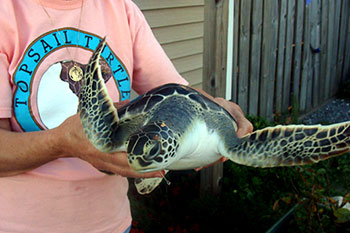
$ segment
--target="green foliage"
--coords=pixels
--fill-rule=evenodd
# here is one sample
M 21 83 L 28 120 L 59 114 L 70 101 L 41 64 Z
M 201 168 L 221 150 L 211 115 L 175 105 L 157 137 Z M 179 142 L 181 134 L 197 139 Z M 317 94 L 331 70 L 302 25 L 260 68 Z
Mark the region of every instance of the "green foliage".
M 232 232 L 260 232 L 267 229 L 277 221 L 290 206 L 281 207 L 276 212 L 272 208 L 274 201 L 284 194 L 288 187 L 288 181 L 290 177 L 284 173 L 289 173 L 288 169 L 256 169 L 244 166 L 237 165 L 231 162 L 226 162 L 224 166 L 224 178 L 222 181 L 222 190 L 221 194 L 216 196 L 208 195 L 201 197 L 199 195 L 199 173 L 195 172 L 184 173 L 174 172 L 169 178 L 172 183 L 169 187 L 164 183 L 156 190 L 152 194 L 144 196 L 138 195 L 132 186 L 129 195 L 131 201 L 132 211 L 134 219 L 132 232 L 227 232 L 227 228 Z
M 139 195 L 134 186 L 131 186 L 129 192 L 129 196 L 131 203 L 132 214 L 134 219 L 132 232 L 202 232 L 200 226 L 201 222 L 206 218 L 205 213 L 211 211 L 207 209 L 214 206 L 211 202 L 200 201 L 199 194 L 199 173 L 192 171 L 187 172 L 172 172 L 167 175 L 168 179 L 172 182 L 170 186 L 164 183 L 149 195 Z
M 350 98 L 350 81 L 349 79 L 345 81 L 341 86 L 340 90 L 338 92 L 338 96 L 341 98 Z
M 336 223 L 340 224 L 349 222 L 350 220 L 350 210 L 343 208 L 339 208 L 334 211 L 334 215 L 336 218 Z
M 295 219 L 291 222 L 288 233 L 297 231 L 302 232 L 337 232 L 348 228 L 347 224 L 349 219 L 348 211 L 342 208 L 348 201 L 347 197 L 350 190 L 348 173 L 347 172 L 350 167 L 348 156 L 343 156 L 345 157 L 334 158 L 327 161 L 323 161 L 316 165 L 301 167 L 297 167 L 295 170 L 299 177 L 296 183 L 292 184 L 295 186 L 295 191 L 280 199 L 280 200 L 287 197 L 292 201 L 288 203 L 298 203 L 299 207 L 295 212 Z M 331 197 L 339 196 L 345 196 L 343 203 L 339 207 L 338 203 Z
M 279 113 L 275 113 L 274 118 L 275 123 L 282 124 L 299 124 L 300 110 L 297 98 L 293 93 L 292 98 L 292 103 L 290 107 L 289 105 L 287 109 L 285 112 Z
M 273 123 L 269 122 L 264 118 L 259 116 L 257 116 L 249 115 L 245 117 L 253 124 L 254 130 L 256 130 L 271 126 L 273 126 Z

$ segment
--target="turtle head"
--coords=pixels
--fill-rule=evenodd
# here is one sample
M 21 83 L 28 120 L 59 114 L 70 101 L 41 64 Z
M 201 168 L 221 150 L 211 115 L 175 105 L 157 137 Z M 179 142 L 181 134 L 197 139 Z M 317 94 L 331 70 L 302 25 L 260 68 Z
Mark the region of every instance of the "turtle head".
M 165 169 L 171 163 L 176 160 L 175 157 L 176 151 L 178 147 L 178 143 L 175 135 L 171 129 L 163 122 L 154 122 L 149 124 L 148 124 L 130 135 L 129 139 L 126 146 L 128 155 L 128 160 L 130 167 L 139 172 L 147 172 L 161 170 Z

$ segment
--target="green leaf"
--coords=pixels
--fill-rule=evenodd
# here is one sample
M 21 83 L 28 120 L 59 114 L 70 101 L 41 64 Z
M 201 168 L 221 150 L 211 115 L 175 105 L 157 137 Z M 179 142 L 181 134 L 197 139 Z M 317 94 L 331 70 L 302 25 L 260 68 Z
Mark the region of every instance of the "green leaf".
M 350 210 L 343 208 L 339 208 L 334 211 L 334 215 L 337 219 L 336 218 L 336 223 L 344 223 L 350 221 Z

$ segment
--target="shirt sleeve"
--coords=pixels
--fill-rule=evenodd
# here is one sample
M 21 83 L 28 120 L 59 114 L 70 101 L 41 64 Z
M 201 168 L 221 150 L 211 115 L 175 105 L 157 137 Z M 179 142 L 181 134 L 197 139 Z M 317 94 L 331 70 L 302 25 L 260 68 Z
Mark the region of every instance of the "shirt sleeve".
M 133 89 L 140 94 L 142 94 L 155 87 L 168 83 L 176 83 L 188 85 L 187 81 L 181 77 L 153 34 L 150 27 L 139 8 L 132 2 L 127 1 L 128 7 L 129 22 L 131 30 L 133 33 L 133 58 L 134 62 L 133 77 Z
M 12 115 L 12 90 L 10 82 L 9 67 L 9 63 L 6 55 L 2 53 L 0 53 L 0 118 L 10 118 Z

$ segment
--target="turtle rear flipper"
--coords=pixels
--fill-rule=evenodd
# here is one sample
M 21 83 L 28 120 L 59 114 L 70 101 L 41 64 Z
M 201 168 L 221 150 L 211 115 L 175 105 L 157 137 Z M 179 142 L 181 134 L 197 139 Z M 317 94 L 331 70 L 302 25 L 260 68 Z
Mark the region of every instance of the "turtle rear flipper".
M 116 146 L 116 145 L 113 141 L 113 134 L 118 126 L 118 120 L 119 120 L 117 111 L 113 104 L 112 100 L 109 96 L 103 77 L 99 61 L 101 54 L 106 43 L 104 38 L 99 44 L 93 53 L 87 66 L 84 76 L 79 97 L 79 105 L 78 110 L 85 134 L 91 143 L 99 150 L 103 152 L 113 152 Z
M 228 147 L 227 156 L 230 160 L 240 164 L 257 167 L 272 167 L 302 165 L 316 163 L 322 160 L 342 154 L 350 150 L 350 122 L 346 122 L 327 126 L 317 125 L 310 126 L 302 125 L 278 126 L 255 131 L 241 139 L 239 144 Z

